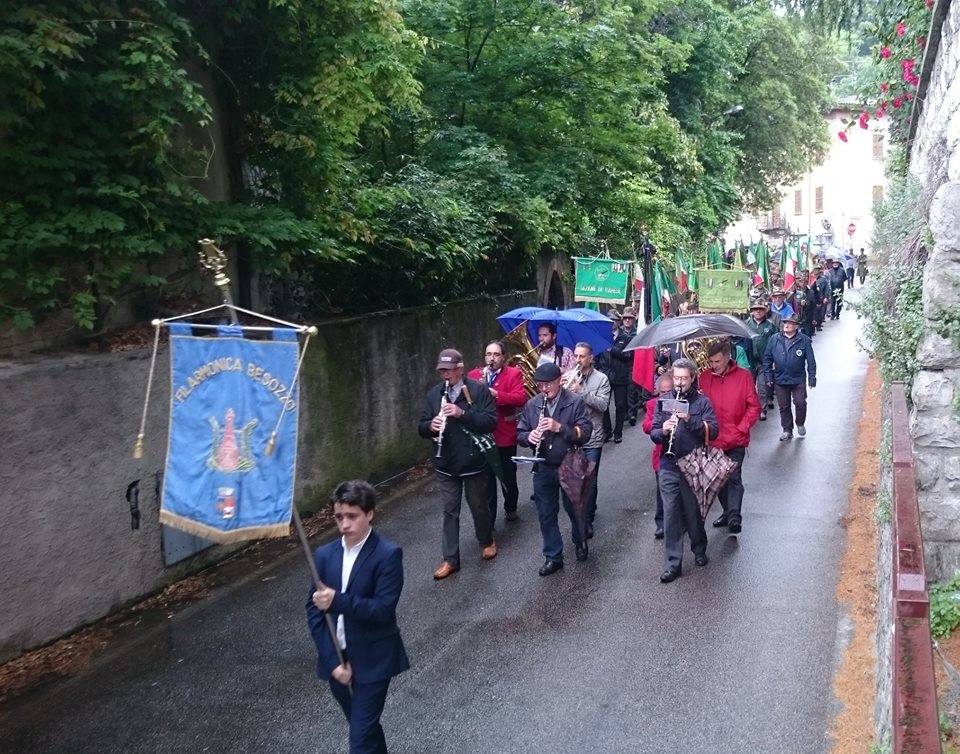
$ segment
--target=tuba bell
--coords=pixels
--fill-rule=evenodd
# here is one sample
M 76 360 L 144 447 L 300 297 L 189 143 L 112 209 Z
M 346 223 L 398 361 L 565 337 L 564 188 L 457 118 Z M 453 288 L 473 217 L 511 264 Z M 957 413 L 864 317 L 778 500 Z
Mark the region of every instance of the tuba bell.
M 699 371 L 702 372 L 709 370 L 709 364 L 708 349 L 714 344 L 724 339 L 722 338 L 700 338 L 681 342 L 680 350 L 683 356 L 692 360 L 697 366 Z
M 522 322 L 518 326 L 505 335 L 501 340 L 504 345 L 506 361 L 507 365 L 517 368 L 522 372 L 524 387 L 528 397 L 532 397 L 538 393 L 534 379 L 534 373 L 537 366 L 539 346 L 531 344 L 526 331 L 527 322 Z

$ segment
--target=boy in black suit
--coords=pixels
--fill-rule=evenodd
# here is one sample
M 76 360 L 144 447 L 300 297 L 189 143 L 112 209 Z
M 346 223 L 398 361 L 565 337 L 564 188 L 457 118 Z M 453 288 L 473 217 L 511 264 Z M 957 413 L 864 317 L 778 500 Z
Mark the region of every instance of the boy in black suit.
M 396 608 L 403 586 L 402 549 L 371 529 L 377 495 L 372 486 L 361 480 L 342 482 L 332 493 L 330 501 L 341 537 L 317 549 L 314 557 L 318 572 L 325 587 L 317 591 L 312 584 L 306 606 L 308 625 L 318 652 L 317 676 L 328 680 L 333 694 L 349 721 L 350 754 L 388 752 L 380 720 L 391 678 L 410 667 L 396 620 Z M 335 620 L 337 640 L 345 659 L 341 664 L 325 621 L 325 613 Z

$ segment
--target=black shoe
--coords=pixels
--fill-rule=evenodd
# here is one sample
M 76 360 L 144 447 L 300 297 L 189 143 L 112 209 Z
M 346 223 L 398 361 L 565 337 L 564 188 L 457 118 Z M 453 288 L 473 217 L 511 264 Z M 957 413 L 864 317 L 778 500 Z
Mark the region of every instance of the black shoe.
M 592 539 L 594 536 L 594 529 L 592 524 L 588 524 L 586 528 L 586 532 L 585 533 L 586 539 Z
M 563 568 L 563 560 L 549 560 L 548 558 L 538 572 L 540 576 L 548 576 Z
M 630 426 L 636 426 L 637 420 L 636 416 L 628 419 Z
M 576 561 L 581 562 L 586 561 L 588 557 L 588 545 L 585 543 L 576 546 Z
M 742 529 L 742 521 L 740 517 L 732 517 L 729 522 L 728 531 L 732 534 L 739 534 Z
M 664 530 L 661 528 L 657 528 L 655 532 L 654 536 L 656 540 L 660 540 L 664 539 Z
M 709 562 L 709 558 L 704 554 L 700 555 L 695 555 L 695 565 L 702 567 L 707 565 Z
M 618 444 L 621 443 L 622 443 L 623 439 L 622 436 L 617 436 L 613 438 L 613 441 Z
M 713 526 L 718 528 L 722 527 L 727 526 L 728 522 L 728 517 L 726 513 L 724 513 L 714 520 Z
M 660 575 L 660 583 L 669 583 L 680 577 L 682 575 L 680 567 L 670 567 Z
M 759 420 L 762 421 L 766 421 L 767 417 L 767 409 L 765 408 L 763 409 L 762 409 L 759 416 Z

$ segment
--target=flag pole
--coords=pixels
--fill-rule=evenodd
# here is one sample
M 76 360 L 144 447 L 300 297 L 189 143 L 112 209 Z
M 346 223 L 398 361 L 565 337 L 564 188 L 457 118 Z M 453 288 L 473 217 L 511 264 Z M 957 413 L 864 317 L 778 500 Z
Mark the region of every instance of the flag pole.
M 214 273 L 214 283 L 220 289 L 224 304 L 229 312 L 232 325 L 239 325 L 237 309 L 233 303 L 230 287 L 230 280 L 224 272 L 228 265 L 226 253 L 216 245 L 214 240 L 206 238 L 198 241 L 200 247 L 199 254 L 200 264 L 206 269 Z M 326 588 L 320 577 L 299 512 L 295 503 L 291 503 L 291 519 L 297 532 L 312 578 L 316 590 L 319 591 Z M 335 626 L 329 612 L 324 611 L 325 623 L 341 666 L 345 664 L 345 658 L 339 643 Z M 352 685 L 347 686 L 352 695 Z

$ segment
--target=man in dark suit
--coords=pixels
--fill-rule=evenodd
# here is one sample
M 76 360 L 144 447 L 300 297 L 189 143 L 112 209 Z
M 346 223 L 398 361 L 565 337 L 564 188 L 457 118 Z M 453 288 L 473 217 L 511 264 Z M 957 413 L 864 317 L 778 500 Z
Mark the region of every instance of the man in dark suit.
M 341 537 L 317 549 L 314 558 L 324 588 L 311 587 L 306 607 L 308 625 L 318 653 L 317 674 L 320 679 L 328 679 L 333 694 L 349 722 L 350 754 L 388 752 L 380 720 L 391 678 L 410 667 L 396 620 L 396 608 L 403 586 L 402 549 L 371 529 L 376 499 L 374 488 L 362 480 L 342 482 L 334 491 L 330 501 Z M 335 619 L 337 641 L 344 659 L 341 663 L 324 615 Z

